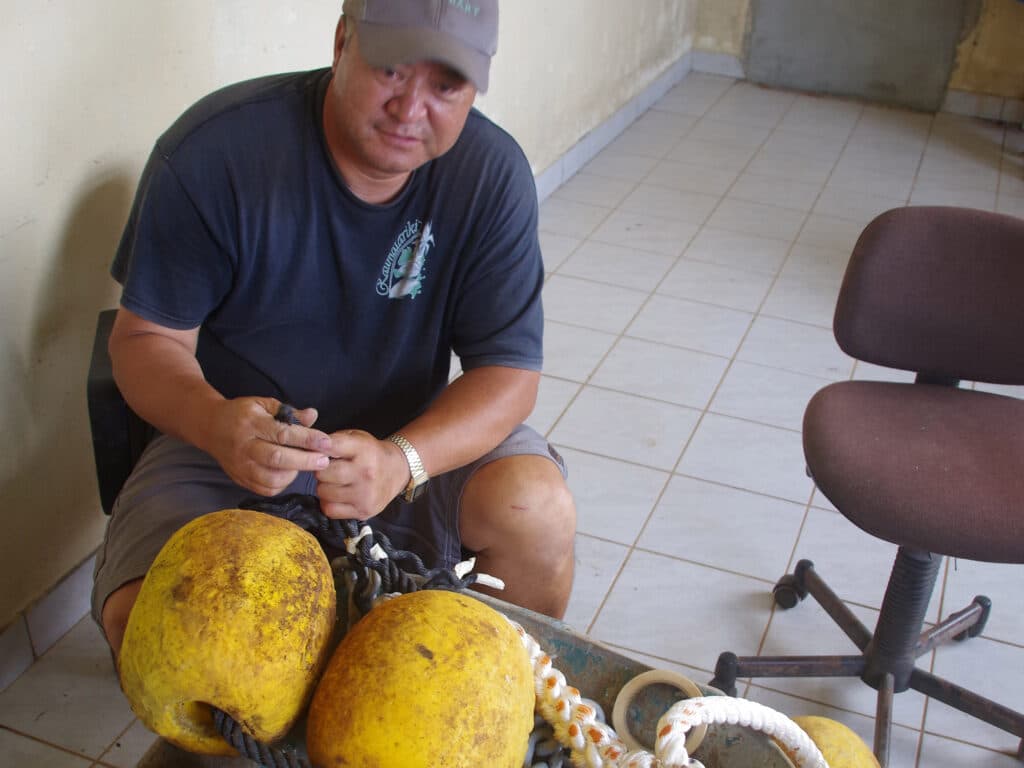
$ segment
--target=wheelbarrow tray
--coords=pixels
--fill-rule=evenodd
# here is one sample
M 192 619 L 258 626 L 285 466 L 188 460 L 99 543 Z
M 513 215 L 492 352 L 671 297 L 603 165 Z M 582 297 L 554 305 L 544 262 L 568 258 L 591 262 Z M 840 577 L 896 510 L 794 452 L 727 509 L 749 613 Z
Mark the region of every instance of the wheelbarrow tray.
M 628 681 L 651 667 L 607 647 L 575 631 L 565 623 L 494 598 L 474 593 L 478 597 L 520 624 L 554 660 L 554 665 L 585 698 L 596 701 L 610 718 L 618 693 Z M 760 733 L 739 726 L 724 725 L 709 727 L 706 737 L 693 756 L 702 761 L 707 768 L 793 768 L 792 764 L 771 739 Z M 159 738 L 139 762 L 136 768 L 255 768 L 258 764 L 245 758 L 193 755 Z M 647 688 L 635 698 L 630 709 L 631 730 L 642 743 L 651 744 L 657 720 L 679 697 L 678 691 L 668 684 L 657 684 Z M 300 723 L 287 740 L 304 755 L 302 734 L 304 723 Z M 697 683 L 705 695 L 722 695 L 719 691 Z

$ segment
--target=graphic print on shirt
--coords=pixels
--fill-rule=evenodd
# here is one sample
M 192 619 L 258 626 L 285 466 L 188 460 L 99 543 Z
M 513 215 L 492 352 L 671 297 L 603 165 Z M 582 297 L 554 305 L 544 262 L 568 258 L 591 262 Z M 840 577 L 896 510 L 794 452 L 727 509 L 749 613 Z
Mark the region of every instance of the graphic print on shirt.
M 376 287 L 378 295 L 394 299 L 408 298 L 415 299 L 421 291 L 426 275 L 426 261 L 429 250 L 434 243 L 431 222 L 424 224 L 418 219 L 406 223 L 389 251 Z

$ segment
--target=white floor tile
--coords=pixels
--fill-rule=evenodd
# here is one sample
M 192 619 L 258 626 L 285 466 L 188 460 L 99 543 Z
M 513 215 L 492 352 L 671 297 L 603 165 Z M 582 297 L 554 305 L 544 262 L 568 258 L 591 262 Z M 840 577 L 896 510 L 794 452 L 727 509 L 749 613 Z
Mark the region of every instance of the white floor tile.
M 692 125 L 694 118 L 684 118 L 688 122 L 683 122 L 683 118 L 677 118 L 676 123 L 669 130 L 655 128 L 635 123 L 610 144 L 608 148 L 614 152 L 658 159 L 664 158 L 683 137 Z
M 578 277 L 642 291 L 651 291 L 662 279 L 675 261 L 675 257 L 593 240 L 586 240 L 558 270 L 559 274 Z
M 630 545 L 634 543 L 669 479 L 668 472 L 558 446 L 570 469 L 568 482 L 576 503 L 578 523 L 577 528 L 580 533 Z
M 121 692 L 108 650 L 91 618 L 86 617 L 41 659 L 0 695 L 0 724 L 87 757 L 96 758 L 104 752 L 113 739 L 125 730 L 133 720 L 133 715 Z
M 597 618 L 591 633 L 597 640 L 711 672 L 721 650 L 731 649 L 741 654 L 753 652 L 757 647 L 769 616 L 770 602 L 766 595 L 766 584 L 761 581 L 643 551 L 635 551 L 630 557 Z
M 576 536 L 575 552 L 575 566 L 574 581 L 569 603 L 563 621 L 578 632 L 586 632 L 592 623 L 628 552 L 628 548 L 622 545 L 580 534 Z
M 621 333 L 635 316 L 648 296 L 646 292 L 556 274 L 547 281 L 544 287 L 545 316 L 549 319 L 615 334 Z
M 719 202 L 718 196 L 697 192 L 679 190 L 651 184 L 644 183 L 637 186 L 621 203 L 620 210 L 657 216 L 691 224 L 699 225 L 704 222 Z
M 628 335 L 673 346 L 677 346 L 726 357 L 732 357 L 750 325 L 753 315 L 732 309 L 658 295 L 653 295 L 628 328 Z
M 156 735 L 147 729 L 140 721 L 136 720 L 124 733 L 120 735 L 107 751 L 101 757 L 102 762 L 115 768 L 134 768 L 157 739 Z
M 935 652 L 934 673 L 939 676 L 1019 712 L 1024 711 L 1024 647 L 1005 644 L 979 637 L 964 642 L 945 645 Z M 1015 751 L 1021 739 L 939 702 L 930 701 L 924 728 L 931 733 L 948 735 L 975 745 L 1006 752 Z
M 968 607 L 976 595 L 984 595 L 992 600 L 992 610 L 983 631 L 983 636 L 991 639 L 1020 644 L 1024 634 L 1024 600 L 1021 595 L 1024 584 L 1024 569 L 1015 564 L 987 563 L 964 560 L 947 561 L 944 608 L 945 615 Z
M 679 348 L 669 348 L 664 345 L 637 339 L 625 338 L 619 341 L 599 367 L 590 381 L 594 385 L 699 409 L 705 409 L 728 366 L 728 361 L 721 357 Z
M 610 216 L 604 222 L 593 234 L 593 239 L 642 251 L 648 251 L 672 257 L 678 257 L 690 242 L 698 229 L 698 225 L 690 222 L 624 210 L 620 208 Z
M 770 275 L 775 275 L 785 260 L 790 246 L 790 241 L 717 229 L 705 226 L 685 252 L 686 257 L 696 261 L 701 261 L 741 269 L 745 269 Z
M 678 473 L 804 504 L 808 503 L 813 485 L 806 475 L 800 433 L 709 413 L 703 419 L 684 455 L 678 469 Z
M 651 171 L 659 161 L 655 158 L 623 153 L 607 147 L 584 167 L 583 171 L 597 176 L 637 183 Z
M 658 287 L 658 293 L 676 298 L 694 300 L 749 312 L 757 312 L 772 283 L 772 275 L 683 258 L 679 260 Z M 695 253 L 695 249 L 691 247 L 686 254 Z
M 550 199 L 561 199 L 608 208 L 614 208 L 628 195 L 635 186 L 634 182 L 600 176 L 581 171 L 559 187 L 552 195 Z
M 876 609 L 880 608 L 897 552 L 896 545 L 878 539 L 861 530 L 839 513 L 811 508 L 795 548 L 795 558 L 812 560 L 819 574 L 840 598 Z M 929 621 L 937 621 L 941 577 L 932 596 L 927 615 Z
M 679 475 L 673 477 L 638 542 L 638 546 L 655 552 L 774 582 L 785 573 L 794 540 L 799 531 L 805 511 L 805 506 Z
M 582 382 L 587 381 L 614 343 L 617 336 L 605 332 L 566 325 L 549 319 L 545 324 L 544 347 L 544 370 L 547 375 Z
M 803 414 L 810 399 L 818 390 L 829 383 L 827 379 L 737 361 L 732 364 L 708 410 L 719 414 L 762 423 L 799 432 L 802 428 Z
M 90 768 L 92 761 L 4 729 L 0 728 L 0 753 L 3 757 L 3 764 L 12 768 L 23 766 L 34 768 Z
M 809 184 L 821 185 L 825 183 L 836 164 L 835 160 L 829 157 L 809 157 L 796 151 L 790 152 L 777 149 L 762 148 L 752 159 L 745 169 L 749 173 Z
M 673 469 L 697 422 L 699 412 L 692 409 L 591 387 L 585 387 L 550 435 L 552 442 L 614 458 L 622 459 L 658 469 L 667 470 Z
M 745 149 L 755 149 L 759 147 L 768 139 L 772 130 L 771 126 L 754 124 L 744 122 L 719 120 L 709 116 L 695 123 L 691 131 L 687 134 L 687 138 L 733 147 Z
M 810 183 L 771 176 L 763 176 L 748 172 L 741 175 L 728 193 L 729 198 L 807 212 L 814 206 L 822 189 L 822 184 Z
M 538 233 L 546 274 L 556 271 L 559 267 L 583 241 L 579 238 L 542 231 Z
M 841 351 L 835 341 L 831 330 L 780 319 L 759 317 L 754 323 L 737 355 L 737 359 L 752 363 L 840 381 L 849 377 L 854 361 Z
M 540 207 L 539 226 L 541 231 L 577 238 L 585 238 L 605 220 L 611 212 L 610 208 L 581 203 L 551 196 Z
M 960 768 L 968 765 L 974 768 L 1019 768 L 1021 762 L 1014 757 L 1016 749 L 999 752 L 979 747 L 930 733 L 925 733 L 922 740 L 922 750 L 919 765 L 923 768 Z
M 693 139 L 687 137 L 680 141 L 667 156 L 668 159 L 690 164 L 715 168 L 738 173 L 744 169 L 750 161 L 754 154 L 755 150 Z
M 660 162 L 644 179 L 644 183 L 668 188 L 719 196 L 725 193 L 737 178 L 739 171 L 667 159 Z
M 542 375 L 536 406 L 526 422 L 542 435 L 548 435 L 556 423 L 580 389 L 580 384 Z
M 708 227 L 789 241 L 795 239 L 806 216 L 804 212 L 780 207 L 726 197 L 716 209 L 708 221 Z
M 831 330 L 840 288 L 839 281 L 806 277 L 790 277 L 782 274 L 775 282 L 761 309 L 763 315 L 822 327 Z

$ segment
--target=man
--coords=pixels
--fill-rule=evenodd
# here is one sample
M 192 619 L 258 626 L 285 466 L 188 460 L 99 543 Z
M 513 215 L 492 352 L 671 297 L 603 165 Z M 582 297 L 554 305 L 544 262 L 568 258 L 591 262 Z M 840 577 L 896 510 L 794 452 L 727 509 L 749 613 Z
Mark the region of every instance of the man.
M 472 108 L 476 92 L 485 90 L 497 38 L 497 0 L 345 0 L 330 70 L 274 76 L 232 86 L 199 101 L 159 139 L 147 165 L 111 272 L 125 287 L 109 346 L 116 380 L 130 406 L 161 433 L 148 447 L 118 498 L 97 563 L 92 609 L 116 655 L 144 572 L 171 533 L 199 514 L 237 505 L 252 494 L 315 493 L 328 517 L 367 520 L 401 548 L 416 551 L 430 565 L 452 566 L 467 550 L 477 555 L 477 570 L 505 580 L 504 599 L 560 618 L 571 588 L 575 511 L 558 454 L 522 422 L 534 406 L 540 374 L 543 272 L 536 231 L 537 201 L 528 162 L 512 139 Z M 300 425 L 286 425 L 274 418 L 282 401 L 294 405 Z M 460 357 L 464 373 L 448 384 L 452 350 Z

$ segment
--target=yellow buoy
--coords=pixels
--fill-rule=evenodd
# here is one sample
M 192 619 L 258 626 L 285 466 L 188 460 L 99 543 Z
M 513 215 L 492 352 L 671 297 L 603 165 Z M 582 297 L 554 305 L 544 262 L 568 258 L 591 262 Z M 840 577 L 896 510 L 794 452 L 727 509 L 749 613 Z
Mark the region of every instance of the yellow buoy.
M 426 590 L 402 595 L 379 604 L 353 627 L 336 649 L 314 695 L 307 719 L 307 748 L 311 762 L 321 768 L 359 767 L 364 768 L 518 768 L 522 765 L 533 724 L 535 696 L 531 664 L 517 632 L 503 615 L 468 594 L 436 590 Z
M 819 716 L 798 716 L 791 719 L 804 730 L 822 753 L 830 768 L 879 768 L 879 764 L 871 750 L 853 730 L 843 724 L 831 719 Z
M 232 509 L 205 515 L 184 526 L 166 543 L 146 575 L 128 623 L 118 662 L 121 685 L 135 713 L 148 728 L 191 753 L 234 754 L 213 724 L 211 705 L 233 717 L 250 736 L 267 744 L 284 736 L 305 708 L 328 655 L 334 625 L 336 596 L 331 568 L 316 539 L 292 523 L 260 512 Z

